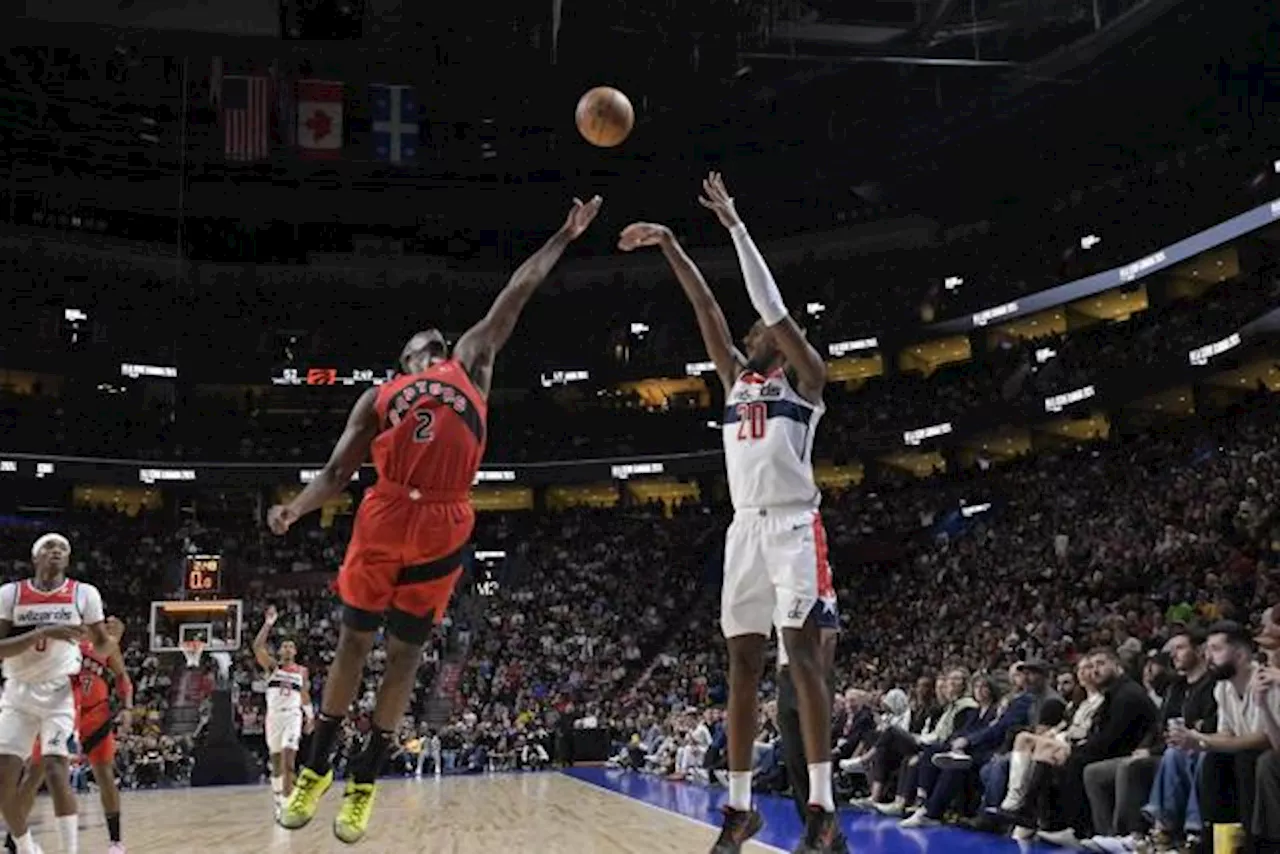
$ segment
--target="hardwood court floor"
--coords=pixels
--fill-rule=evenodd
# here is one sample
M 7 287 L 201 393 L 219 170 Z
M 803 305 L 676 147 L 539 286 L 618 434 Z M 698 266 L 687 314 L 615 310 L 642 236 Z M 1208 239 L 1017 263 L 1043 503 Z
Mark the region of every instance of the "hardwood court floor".
M 423 852 L 431 854 L 524 854 L 705 854 L 718 834 L 717 828 L 561 774 L 547 774 L 385 781 L 380 785 L 370 834 L 357 846 L 344 845 L 332 836 L 331 822 L 340 800 L 340 782 L 330 790 L 313 824 L 299 831 L 287 831 L 272 823 L 269 789 L 265 786 L 164 790 L 123 794 L 122 815 L 124 838 L 129 854 L 176 854 L 182 852 L 237 854 L 296 854 Z M 80 847 L 83 852 L 105 851 L 108 841 L 97 794 L 81 796 Z M 40 798 L 33 819 L 36 840 L 51 854 L 61 850 L 47 796 Z M 758 854 L 778 849 L 752 845 L 746 850 Z
M 706 854 L 715 839 L 724 791 L 603 769 L 581 768 L 562 773 L 386 780 L 380 785 L 371 832 L 359 846 L 346 846 L 332 837 L 331 822 L 340 800 L 340 783 L 334 785 L 312 825 L 300 831 L 286 831 L 272 822 L 269 790 L 265 785 L 125 793 L 123 805 L 124 838 L 130 854 L 328 854 L 332 852 L 379 854 L 491 854 Z M 1019 854 L 1054 850 L 949 828 L 904 832 L 893 820 L 845 808 L 840 817 L 853 851 L 863 854 Z M 800 840 L 801 829 L 794 805 L 780 798 L 762 797 L 757 802 L 767 824 L 757 840 L 743 849 L 750 854 L 791 851 Z M 81 796 L 81 851 L 90 852 L 106 850 L 105 826 L 97 794 Z M 32 824 L 38 842 L 51 854 L 61 850 L 47 796 L 39 798 Z

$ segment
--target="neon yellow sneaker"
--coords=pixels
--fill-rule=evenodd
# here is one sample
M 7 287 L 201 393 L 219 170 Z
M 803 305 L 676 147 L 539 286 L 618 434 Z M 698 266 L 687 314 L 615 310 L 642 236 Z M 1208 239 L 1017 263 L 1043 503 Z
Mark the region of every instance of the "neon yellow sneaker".
M 376 791 L 376 784 L 360 784 L 348 779 L 344 793 L 342 805 L 334 821 L 333 830 L 336 837 L 343 842 L 350 844 L 356 843 L 364 837 L 369 824 Z
M 333 783 L 333 770 L 322 776 L 309 768 L 303 767 L 297 778 L 293 789 L 280 814 L 278 821 L 281 826 L 288 829 L 299 829 L 307 825 L 315 815 L 320 801 Z

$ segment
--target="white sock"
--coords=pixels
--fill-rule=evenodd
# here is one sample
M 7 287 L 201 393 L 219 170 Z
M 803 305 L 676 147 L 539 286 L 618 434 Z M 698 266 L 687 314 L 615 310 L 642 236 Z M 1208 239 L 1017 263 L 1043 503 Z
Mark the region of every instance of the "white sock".
M 752 772 L 729 772 L 729 794 L 728 805 L 731 809 L 742 812 L 749 811 L 751 807 L 751 792 Z
M 78 839 L 78 817 L 75 813 L 70 815 L 56 817 L 56 823 L 64 854 L 79 854 Z
M 33 854 L 36 850 L 34 840 L 29 829 L 23 836 L 15 839 L 15 843 L 18 854 Z
M 809 799 L 809 804 L 821 806 L 826 812 L 834 812 L 835 808 L 832 781 L 832 762 L 826 762 L 812 763 L 808 764 L 809 783 L 810 790 Z
M 283 795 L 283 776 L 272 776 L 270 780 L 272 792 L 277 796 Z

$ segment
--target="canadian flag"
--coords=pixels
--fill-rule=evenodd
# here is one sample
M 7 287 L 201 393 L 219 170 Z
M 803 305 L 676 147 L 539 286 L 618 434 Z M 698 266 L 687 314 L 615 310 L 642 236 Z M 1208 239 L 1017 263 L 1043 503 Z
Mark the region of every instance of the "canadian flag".
M 343 86 L 342 82 L 315 80 L 299 80 L 297 84 L 297 138 L 301 158 L 339 158 L 343 142 Z

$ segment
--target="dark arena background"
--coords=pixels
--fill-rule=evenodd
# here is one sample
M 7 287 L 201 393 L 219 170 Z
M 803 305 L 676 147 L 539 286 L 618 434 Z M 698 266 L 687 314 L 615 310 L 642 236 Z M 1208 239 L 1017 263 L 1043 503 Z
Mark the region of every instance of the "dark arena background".
M 357 397 L 395 377 L 404 340 L 434 326 L 452 343 L 485 313 L 514 270 L 560 226 L 574 198 L 604 197 L 602 211 L 529 303 L 493 371 L 485 455 L 470 495 L 478 516 L 448 615 L 425 648 L 362 846 L 373 852 L 708 852 L 726 805 L 728 658 L 719 620 L 725 530 L 732 518 L 722 444 L 723 394 L 686 297 L 658 250 L 618 252 L 618 232 L 635 220 L 666 223 L 704 273 L 738 340 L 756 319 L 729 235 L 697 201 L 707 172 L 721 172 L 786 301 L 827 363 L 826 409 L 811 452 L 839 603 L 831 743 L 838 817 L 852 852 L 992 852 L 1063 845 L 1101 851 L 1280 852 L 1280 545 L 1280 11 L 1254 0 L 553 0 L 505 4 L 335 0 L 8 0 L 0 11 L 0 558 L 6 582 L 31 576 L 32 542 L 51 531 L 70 539 L 70 577 L 94 584 L 126 630 L 121 645 L 135 691 L 132 719 L 116 731 L 124 836 L 112 853 L 345 851 L 330 831 L 338 794 L 300 831 L 274 822 L 265 732 L 266 676 L 252 650 L 269 605 L 280 613 L 267 642 L 296 641 L 317 712 L 344 615 L 332 586 L 374 469 L 368 459 L 336 497 L 277 537 L 266 514 L 319 477 Z M 752 790 L 766 827 L 741 851 L 813 851 L 791 797 L 771 641 L 762 681 Z M 636 124 L 622 145 L 594 148 L 574 128 L 577 98 L 603 84 L 628 95 Z M 375 689 L 388 660 L 380 637 L 336 742 L 339 780 L 371 734 Z M 110 844 L 92 771 L 72 754 L 81 847 Z M 66 851 L 49 796 L 38 796 L 30 825 L 44 851 Z M 10 808 L 13 766 L 0 762 L 0 801 Z

